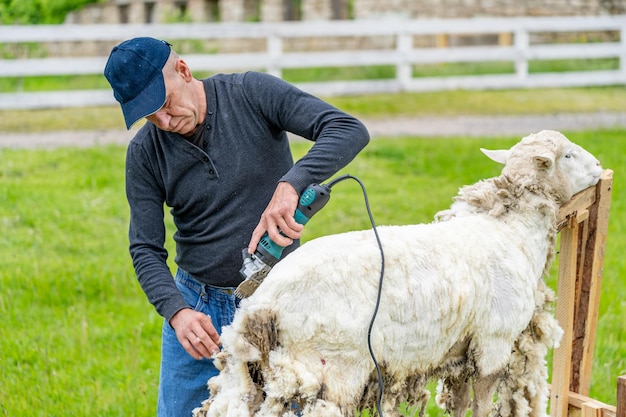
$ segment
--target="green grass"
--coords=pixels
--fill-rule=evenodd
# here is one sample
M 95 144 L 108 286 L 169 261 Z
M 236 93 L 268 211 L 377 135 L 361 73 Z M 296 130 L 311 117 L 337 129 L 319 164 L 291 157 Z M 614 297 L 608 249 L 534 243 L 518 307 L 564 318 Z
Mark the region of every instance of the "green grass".
M 450 63 L 417 65 L 413 67 L 413 77 L 420 77 L 455 76 L 475 75 L 498 74 L 511 74 L 515 73 L 515 66 L 513 62 L 507 61 L 501 62 Z M 531 60 L 528 64 L 528 69 L 529 73 L 563 72 L 584 71 L 614 70 L 619 69 L 619 59 L 590 59 L 568 60 Z
M 380 66 L 371 66 L 365 67 L 361 66 L 349 67 L 330 67 L 308 68 L 285 69 L 283 72 L 283 78 L 288 81 L 293 83 L 297 83 L 321 80 L 327 81 L 348 80 L 366 80 L 391 79 L 395 78 L 395 67 L 390 65 L 382 65 Z
M 0 416 L 154 416 L 158 376 L 161 319 L 146 300 L 135 279 L 127 249 L 128 212 L 124 195 L 124 148 L 109 146 L 84 149 L 66 148 L 37 151 L 0 149 L 0 223 L 4 227 L 0 239 L 0 317 Z M 448 207 L 459 186 L 498 174 L 500 168 L 480 154 L 478 147 L 503 148 L 515 143 L 515 138 L 456 138 L 432 139 L 400 138 L 374 141 L 342 173 L 354 174 L 365 183 L 375 219 L 378 225 L 429 222 L 436 211 Z M 626 330 L 626 289 L 621 278 L 626 275 L 626 219 L 622 214 L 626 201 L 621 184 L 626 183 L 626 130 L 569 133 L 569 137 L 594 153 L 608 167 L 616 171 L 595 354 L 591 395 L 601 401 L 615 404 L 615 377 L 626 374 Z M 304 240 L 327 234 L 369 227 L 361 190 L 354 181 L 336 185 L 330 202 L 306 227 Z M 296 157 L 307 151 L 308 143 L 294 143 Z M 431 407 L 431 416 L 443 414 Z
M 333 97 L 326 99 L 331 103 L 348 112 L 361 117 L 382 119 L 394 116 L 416 117 L 474 115 L 555 114 L 569 112 L 596 112 L 600 111 L 621 112 L 626 108 L 626 87 L 621 86 L 607 87 L 555 89 L 470 91 L 463 90 L 416 93 L 382 94 L 363 96 Z M 85 130 L 124 129 L 124 124 L 121 112 L 118 106 L 33 110 L 0 111 L 0 132 L 44 132 L 60 130 Z
M 80 90 L 89 89 L 110 89 L 110 86 L 103 75 L 68 75 L 66 76 L 49 76 L 27 77 L 12 77 L 0 78 L 0 92 L 15 92 L 20 91 L 27 92 L 50 91 Z

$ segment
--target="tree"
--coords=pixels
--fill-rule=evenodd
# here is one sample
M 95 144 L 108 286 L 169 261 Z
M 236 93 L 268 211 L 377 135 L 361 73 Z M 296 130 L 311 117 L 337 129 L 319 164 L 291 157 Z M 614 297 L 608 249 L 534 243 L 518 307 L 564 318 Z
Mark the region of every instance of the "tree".
M 79 9 L 87 4 L 96 3 L 104 0 L 0 0 L 0 24 L 54 24 L 63 23 L 68 12 Z

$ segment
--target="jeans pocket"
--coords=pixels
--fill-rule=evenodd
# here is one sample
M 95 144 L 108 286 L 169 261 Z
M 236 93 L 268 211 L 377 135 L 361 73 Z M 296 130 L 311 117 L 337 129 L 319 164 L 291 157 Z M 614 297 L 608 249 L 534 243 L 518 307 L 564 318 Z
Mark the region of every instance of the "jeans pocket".
M 196 311 L 201 311 L 203 307 L 203 302 L 201 294 L 196 291 L 188 286 L 183 282 L 177 280 L 176 284 L 181 294 L 188 305 Z

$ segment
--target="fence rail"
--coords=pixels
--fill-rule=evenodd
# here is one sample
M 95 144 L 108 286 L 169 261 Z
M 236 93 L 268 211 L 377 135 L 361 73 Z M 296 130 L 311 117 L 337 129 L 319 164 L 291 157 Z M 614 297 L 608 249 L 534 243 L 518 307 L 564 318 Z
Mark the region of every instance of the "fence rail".
M 174 41 L 184 39 L 212 40 L 227 39 L 257 39 L 265 44 L 264 50 L 232 53 L 199 54 L 183 55 L 194 71 L 263 70 L 280 77 L 284 69 L 316 67 L 374 66 L 381 65 L 395 67 L 395 78 L 379 80 L 355 80 L 299 83 L 302 89 L 324 96 L 389 92 L 455 89 L 484 89 L 626 85 L 626 15 L 588 17 L 502 18 L 399 20 L 255 23 L 224 23 L 149 25 L 80 25 L 0 26 L 0 44 L 63 42 L 116 42 L 136 36 L 150 36 Z M 101 74 L 106 62 L 106 56 L 92 57 L 17 59 L 0 59 L 0 77 Z M 73 91 L 0 94 L 0 109 L 19 109 L 100 105 L 114 104 L 112 93 L 106 90 Z M 459 76 L 441 76 L 415 77 L 413 66 L 423 64 L 496 61 L 514 63 L 514 73 Z M 386 49 L 371 48 L 334 51 L 288 51 L 285 47 L 286 40 L 304 38 L 346 38 L 390 37 L 392 46 Z M 612 58 L 619 60 L 619 67 L 613 70 L 579 71 L 552 73 L 529 73 L 529 61 Z M 493 45 L 422 47 L 416 46 L 415 36 L 498 35 L 511 41 Z M 543 44 L 531 42 L 533 33 L 615 32 L 617 41 L 588 43 L 563 43 Z

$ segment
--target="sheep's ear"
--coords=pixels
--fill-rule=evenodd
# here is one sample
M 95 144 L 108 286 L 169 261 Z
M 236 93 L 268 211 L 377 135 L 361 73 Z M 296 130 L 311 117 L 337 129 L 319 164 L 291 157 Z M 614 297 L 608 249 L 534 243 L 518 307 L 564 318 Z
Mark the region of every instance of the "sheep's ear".
M 508 157 L 510 153 L 510 150 L 489 150 L 482 148 L 479 149 L 488 157 L 492 160 L 496 162 L 501 164 L 505 164 Z
M 554 160 L 553 157 L 544 155 L 533 156 L 533 161 L 536 168 L 540 170 L 548 170 L 554 164 Z

